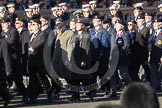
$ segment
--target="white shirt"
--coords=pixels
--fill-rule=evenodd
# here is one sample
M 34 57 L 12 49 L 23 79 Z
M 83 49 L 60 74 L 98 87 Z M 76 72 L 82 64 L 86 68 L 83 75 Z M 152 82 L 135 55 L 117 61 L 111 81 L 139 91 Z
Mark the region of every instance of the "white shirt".
M 149 27 L 150 26 L 152 22 L 151 21 L 147 23 L 146 22 L 146 27 Z
M 137 29 L 142 30 L 143 29 L 144 25 L 140 27 Z
M 144 25 L 140 27 L 137 28 L 140 30 L 142 30 L 144 26 Z
M 4 33 L 8 32 L 9 29 L 3 31 L 6 32 Z
M 82 33 L 82 31 L 78 31 L 78 34 L 81 35 Z
M 18 30 L 19 34 L 20 34 L 23 29 L 24 28 L 19 28 Z
M 98 26 L 94 28 L 96 29 L 94 30 L 98 31 L 100 28 L 100 26 Z
M 154 35 L 156 35 L 156 36 L 161 32 L 160 28 L 159 30 L 156 30 Z

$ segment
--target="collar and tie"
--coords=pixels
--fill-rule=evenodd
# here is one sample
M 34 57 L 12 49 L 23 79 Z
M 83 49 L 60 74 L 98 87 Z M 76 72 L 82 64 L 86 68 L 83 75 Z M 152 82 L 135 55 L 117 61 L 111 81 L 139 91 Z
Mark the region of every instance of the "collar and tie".
M 38 35 L 33 33 L 31 37 L 30 42 L 32 42 L 34 38 L 38 37 L 36 36 Z

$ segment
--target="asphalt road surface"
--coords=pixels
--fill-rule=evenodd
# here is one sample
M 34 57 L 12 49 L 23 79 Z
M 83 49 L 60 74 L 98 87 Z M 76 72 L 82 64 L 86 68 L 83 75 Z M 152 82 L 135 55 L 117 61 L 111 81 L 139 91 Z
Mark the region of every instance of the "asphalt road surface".
M 22 97 L 15 92 L 13 92 L 11 93 L 15 96 L 14 97 L 9 105 L 9 108 L 94 108 L 99 105 L 102 104 L 117 104 L 121 103 L 119 101 L 120 96 L 122 92 L 123 91 L 118 92 L 118 97 L 116 98 L 107 98 L 104 94 L 104 92 L 98 92 L 97 95 L 93 101 L 92 101 L 82 93 L 81 94 L 81 100 L 80 102 L 72 103 L 74 102 L 69 102 L 69 100 L 67 99 L 69 99 L 71 95 L 66 93 L 67 92 L 63 91 L 60 94 L 60 98 L 59 100 L 55 100 L 51 103 L 50 104 L 47 100 L 47 98 L 46 94 L 41 94 L 38 99 L 38 102 L 35 104 L 25 104 L 22 102 L 21 101 Z M 160 104 L 162 105 L 162 92 L 159 92 L 158 95 Z M 0 107 L 4 106 L 3 105 L 2 101 L 0 104 Z

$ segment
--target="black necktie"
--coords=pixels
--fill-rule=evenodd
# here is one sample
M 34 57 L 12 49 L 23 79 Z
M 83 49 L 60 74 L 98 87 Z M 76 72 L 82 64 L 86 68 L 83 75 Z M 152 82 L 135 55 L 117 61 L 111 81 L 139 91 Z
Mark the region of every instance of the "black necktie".
M 33 33 L 31 37 L 30 42 L 32 42 L 35 37 L 36 39 L 36 36 L 38 35 Z
M 155 32 L 155 35 L 154 35 L 152 40 L 154 45 L 155 42 L 157 37 L 157 32 Z

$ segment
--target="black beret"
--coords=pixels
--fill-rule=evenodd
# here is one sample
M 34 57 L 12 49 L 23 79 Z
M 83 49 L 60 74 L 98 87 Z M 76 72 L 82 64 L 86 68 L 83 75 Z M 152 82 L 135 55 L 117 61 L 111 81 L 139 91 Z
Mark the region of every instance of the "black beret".
M 32 17 L 32 19 L 40 19 L 40 15 L 38 14 L 34 14 Z
M 44 19 L 48 21 L 49 19 L 49 17 L 47 16 L 41 16 L 42 19 Z
M 111 18 L 116 17 L 120 19 L 122 19 L 123 16 L 117 13 L 118 14 L 116 14 Z
M 64 27 L 64 23 L 60 23 L 56 25 L 55 24 L 55 29 L 60 29 Z
M 145 19 L 144 15 L 141 15 L 136 18 L 138 19 Z
M 17 16 L 16 21 L 25 22 L 26 22 L 24 18 L 20 17 L 18 17 Z
M 145 13 L 145 16 L 153 16 L 151 17 L 155 16 L 151 13 Z
M 157 17 L 158 20 L 159 18 L 162 19 L 162 14 L 158 14 Z
M 76 23 L 80 23 L 85 24 L 85 20 L 83 19 L 76 19 Z
M 118 20 L 114 23 L 118 23 L 122 25 L 125 25 L 124 21 L 120 20 Z
M 94 14 L 93 19 L 101 19 L 103 18 L 99 15 L 95 15 Z
M 40 24 L 41 24 L 41 23 L 40 19 L 34 19 L 29 21 L 33 23 L 34 22 Z
M 143 8 L 141 7 L 135 7 L 134 10 L 141 10 L 142 12 Z
M 135 20 L 132 20 L 128 21 L 128 23 L 131 22 L 134 24 L 138 24 L 137 23 Z
M 162 18 L 158 18 L 154 20 L 156 21 L 154 22 L 162 22 Z
M 103 23 L 104 24 L 108 24 L 106 23 L 111 24 L 111 18 L 107 18 L 102 21 Z
M 5 17 L 1 19 L 1 23 L 10 22 L 12 21 L 7 17 Z

